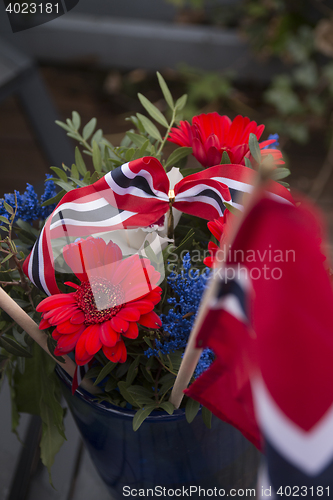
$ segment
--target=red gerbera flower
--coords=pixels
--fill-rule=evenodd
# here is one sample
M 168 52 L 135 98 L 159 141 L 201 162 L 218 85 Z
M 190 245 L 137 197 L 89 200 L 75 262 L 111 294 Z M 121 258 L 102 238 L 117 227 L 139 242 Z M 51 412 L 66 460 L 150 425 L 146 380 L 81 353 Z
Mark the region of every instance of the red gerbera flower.
M 226 209 L 223 215 L 219 218 L 209 222 L 207 225 L 210 231 L 219 243 L 223 242 L 230 230 L 230 226 L 232 223 L 232 218 L 233 216 L 230 211 Z M 203 262 L 206 266 L 211 268 L 214 266 L 217 254 L 220 249 L 219 245 L 211 241 L 208 245 L 209 256 L 204 258 Z
M 58 342 L 54 354 L 60 356 L 75 350 L 75 357 L 77 365 L 83 365 L 89 362 L 101 348 L 107 358 L 114 362 L 125 362 L 128 354 L 123 338 L 136 339 L 139 333 L 138 324 L 154 329 L 161 327 L 161 320 L 153 310 L 155 305 L 160 301 L 161 289 L 156 286 L 160 277 L 148 259 L 141 259 L 137 254 L 123 259 L 119 246 L 110 241 L 107 245 L 102 238 L 87 237 L 64 247 L 63 253 L 65 261 L 80 280 L 82 284 L 65 283 L 76 289 L 75 292 L 53 295 L 43 300 L 37 307 L 37 311 L 42 313 L 41 330 L 55 325 L 52 337 Z
M 249 154 L 249 145 L 248 145 L 250 133 L 256 134 L 258 141 L 264 130 L 264 125 L 260 125 L 246 117 L 239 115 L 232 121 L 226 115 L 222 116 L 216 112 L 203 114 L 194 117 L 192 121 L 192 125 L 186 121 L 181 121 L 179 127 L 172 127 L 168 140 L 180 146 L 192 147 L 194 157 L 205 167 L 210 167 L 220 164 L 224 150 L 227 152 L 232 164 L 236 164 L 245 165 L 244 157 Z M 284 163 L 281 152 L 276 149 L 262 149 L 276 141 L 274 140 L 263 141 L 260 145 L 262 155 L 272 154 L 276 163 L 280 164 Z

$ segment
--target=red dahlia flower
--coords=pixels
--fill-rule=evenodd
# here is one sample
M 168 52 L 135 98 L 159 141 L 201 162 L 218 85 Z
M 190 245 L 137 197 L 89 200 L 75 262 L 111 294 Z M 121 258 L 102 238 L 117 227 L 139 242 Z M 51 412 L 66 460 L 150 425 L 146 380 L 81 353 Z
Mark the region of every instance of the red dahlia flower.
M 220 244 L 228 234 L 233 215 L 231 213 L 227 208 L 222 217 L 209 222 L 207 225 L 210 231 Z M 208 244 L 209 256 L 204 258 L 203 262 L 207 266 L 211 268 L 214 266 L 215 260 L 220 247 L 221 246 L 211 241 Z
M 82 284 L 66 283 L 75 289 L 75 292 L 53 295 L 43 300 L 37 307 L 37 311 L 42 313 L 41 329 L 56 326 L 51 336 L 58 342 L 54 354 L 60 356 L 75 350 L 75 357 L 77 365 L 83 365 L 89 362 L 101 348 L 107 358 L 114 362 L 126 362 L 127 354 L 124 338 L 135 339 L 138 335 L 138 324 L 154 329 L 161 327 L 161 320 L 153 310 L 155 305 L 160 301 L 161 288 L 156 286 L 160 277 L 148 259 L 141 259 L 137 254 L 122 260 L 122 253 L 119 247 L 111 241 L 107 245 L 102 238 L 87 237 L 64 247 L 63 253 L 65 261 L 80 280 Z
M 222 116 L 215 112 L 211 113 L 203 114 L 194 117 L 192 121 L 192 125 L 186 121 L 181 121 L 179 127 L 172 127 L 168 140 L 182 147 L 192 147 L 194 157 L 205 167 L 210 167 L 220 164 L 224 150 L 228 153 L 231 163 L 245 165 L 244 157 L 249 155 L 249 145 L 248 145 L 250 133 L 256 134 L 258 141 L 264 130 L 264 125 L 260 125 L 246 117 L 239 115 L 232 121 L 226 115 Z M 275 142 L 275 139 L 263 141 L 260 145 L 262 155 L 272 154 L 276 164 L 280 164 L 284 163 L 281 152 L 276 149 L 262 149 Z

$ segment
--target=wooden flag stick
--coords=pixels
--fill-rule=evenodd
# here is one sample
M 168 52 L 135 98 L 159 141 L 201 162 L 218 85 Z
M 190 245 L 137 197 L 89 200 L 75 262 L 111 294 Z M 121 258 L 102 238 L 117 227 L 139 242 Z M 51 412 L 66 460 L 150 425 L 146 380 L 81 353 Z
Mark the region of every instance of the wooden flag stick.
M 26 333 L 49 355 L 73 378 L 75 373 L 76 365 L 74 361 L 67 355 L 63 355 L 64 362 L 62 363 L 53 356 L 49 350 L 47 344 L 47 334 L 41 331 L 38 326 L 28 314 L 5 292 L 0 285 L 0 308 L 4 310 L 17 324 L 21 326 Z M 93 385 L 90 379 L 83 379 L 81 385 L 83 388 L 92 394 L 96 394 L 101 392 L 99 388 Z
M 183 359 L 172 390 L 169 401 L 178 409 L 184 396 L 183 391 L 186 389 L 192 377 L 202 352 L 202 349 L 195 347 L 196 338 L 208 311 L 209 303 L 216 293 L 219 283 L 219 276 L 222 274 L 225 267 L 226 256 L 234 241 L 243 222 L 252 208 L 263 196 L 265 185 L 270 178 L 270 176 L 274 165 L 268 164 L 261 164 L 257 180 L 250 195 L 246 199 L 244 205 L 244 209 L 241 216 L 236 218 L 225 241 L 224 246 L 223 258 L 213 270 L 213 275 L 208 286 L 203 295 L 199 310 L 185 350 Z

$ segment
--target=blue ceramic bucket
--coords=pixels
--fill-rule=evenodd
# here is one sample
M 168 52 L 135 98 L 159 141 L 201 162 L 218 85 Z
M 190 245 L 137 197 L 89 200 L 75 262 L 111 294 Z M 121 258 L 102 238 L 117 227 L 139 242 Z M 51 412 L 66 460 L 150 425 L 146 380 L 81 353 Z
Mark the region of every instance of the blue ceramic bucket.
M 168 490 L 181 490 L 183 496 L 191 493 L 191 498 L 199 498 L 199 487 L 218 492 L 228 494 L 230 489 L 255 488 L 257 470 L 260 454 L 252 444 L 247 441 L 239 431 L 213 416 L 211 429 L 206 428 L 199 414 L 190 425 L 186 420 L 184 410 L 176 410 L 172 416 L 162 412 L 153 412 L 135 433 L 132 428 L 133 411 L 117 407 L 107 403 L 96 403 L 86 391 L 79 389 L 73 397 L 71 393 L 71 378 L 62 370 L 57 367 L 57 373 L 61 381 L 63 393 L 96 469 L 109 490 L 114 499 L 132 498 L 128 493 L 132 490 L 152 490 L 145 495 L 151 497 L 172 496 L 172 491 L 167 494 Z

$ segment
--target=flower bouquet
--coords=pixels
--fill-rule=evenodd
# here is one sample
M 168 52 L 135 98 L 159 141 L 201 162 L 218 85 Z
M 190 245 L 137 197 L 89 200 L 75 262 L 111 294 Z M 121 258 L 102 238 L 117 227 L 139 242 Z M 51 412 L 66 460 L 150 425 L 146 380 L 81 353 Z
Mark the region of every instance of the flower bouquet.
M 79 114 L 75 112 L 65 123 L 57 122 L 79 144 L 75 150 L 75 165 L 51 168 L 53 176 L 47 175 L 45 193 L 39 198 L 30 184 L 25 192 L 5 195 L 0 206 L 1 235 L 0 302 L 0 376 L 8 378 L 12 394 L 13 430 L 17 427 L 20 412 L 40 414 L 43 424 L 41 455 L 44 464 L 50 468 L 65 436 L 59 382 L 54 370 L 56 363 L 71 375 L 73 394 L 81 382 L 97 402 L 136 412 L 133 419 L 134 432 L 155 411 L 174 413 L 176 404 L 172 392 L 187 343 L 197 317 L 200 301 L 214 266 L 220 257 L 219 246 L 242 211 L 243 197 L 251 192 L 259 167 L 266 162 L 275 162 L 274 181 L 270 187 L 272 197 L 291 200 L 287 185 L 281 180 L 288 175 L 275 135 L 259 143 L 265 127 L 239 115 L 233 120 L 216 112 L 193 117 L 192 124 L 181 120 L 186 94 L 175 102 L 162 76 L 157 74 L 162 93 L 169 109 L 166 116 L 142 95 L 137 95 L 146 113 L 128 117 L 131 127 L 118 147 L 113 146 L 96 126 L 95 117 L 82 128 Z M 206 348 L 202 353 L 191 379 L 197 378 L 214 361 L 214 353 Z M 192 422 L 199 411 L 200 404 L 185 396 L 182 402 L 188 422 Z M 201 417 L 208 428 L 211 424 L 211 412 L 206 408 L 201 408 Z M 167 158 L 164 151 L 167 141 L 178 146 Z M 185 165 L 190 154 L 197 160 L 194 169 Z

